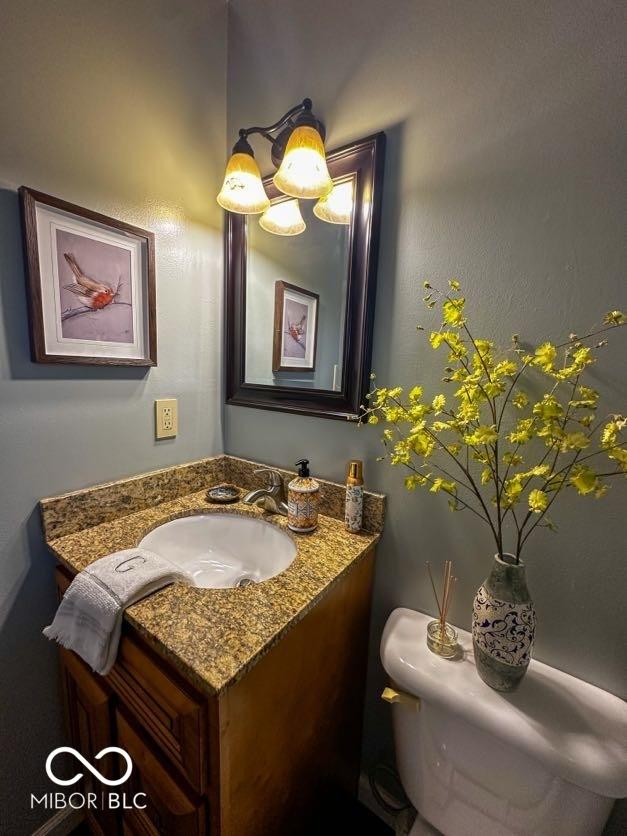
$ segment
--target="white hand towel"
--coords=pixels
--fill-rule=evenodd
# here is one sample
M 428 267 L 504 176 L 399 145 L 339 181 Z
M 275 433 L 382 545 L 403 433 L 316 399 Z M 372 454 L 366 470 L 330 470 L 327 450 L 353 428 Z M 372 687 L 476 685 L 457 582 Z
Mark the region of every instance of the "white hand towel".
M 76 652 L 97 674 L 106 675 L 115 663 L 120 638 L 124 609 L 161 588 L 177 580 L 190 582 L 186 574 L 155 553 L 137 548 L 121 551 L 95 561 L 73 579 L 60 604 L 52 624 L 42 631 L 45 636 Z

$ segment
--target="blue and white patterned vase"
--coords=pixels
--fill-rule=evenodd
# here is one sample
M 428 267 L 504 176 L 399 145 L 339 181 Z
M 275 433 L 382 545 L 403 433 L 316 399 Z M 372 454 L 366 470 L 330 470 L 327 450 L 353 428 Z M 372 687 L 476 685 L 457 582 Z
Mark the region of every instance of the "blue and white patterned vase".
M 525 566 L 522 562 L 518 563 L 512 554 L 495 555 L 493 567 L 488 577 L 478 590 L 474 600 L 472 631 L 475 661 L 478 672 L 483 681 L 495 690 L 509 692 L 517 688 L 525 674 L 531 657 L 536 625 L 536 615 L 526 582 Z

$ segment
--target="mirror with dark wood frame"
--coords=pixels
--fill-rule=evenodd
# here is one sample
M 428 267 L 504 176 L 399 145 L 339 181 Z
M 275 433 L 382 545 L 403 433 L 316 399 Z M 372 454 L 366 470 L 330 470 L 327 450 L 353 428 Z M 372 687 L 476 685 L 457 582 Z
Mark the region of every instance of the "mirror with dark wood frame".
M 274 186 L 270 175 L 263 182 L 276 217 L 302 232 L 286 236 L 268 232 L 273 216 L 247 216 L 227 212 L 225 233 L 226 401 L 230 404 L 342 419 L 356 419 L 369 384 L 385 143 L 385 135 L 380 133 L 327 153 L 327 164 L 334 183 L 334 191 L 349 208 L 345 215 L 331 215 L 337 222 L 330 223 L 320 218 L 326 214 L 311 201 L 289 199 Z

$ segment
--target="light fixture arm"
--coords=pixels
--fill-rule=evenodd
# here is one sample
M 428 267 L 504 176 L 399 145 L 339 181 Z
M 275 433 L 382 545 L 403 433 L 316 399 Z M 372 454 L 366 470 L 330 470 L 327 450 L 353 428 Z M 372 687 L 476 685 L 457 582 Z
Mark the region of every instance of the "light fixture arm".
M 253 126 L 239 130 L 239 138 L 233 149 L 233 153 L 247 153 L 254 157 L 254 153 L 248 139 L 250 135 L 259 134 L 272 144 L 271 156 L 274 165 L 278 168 L 283 157 L 289 137 L 295 127 L 301 125 L 308 125 L 315 128 L 324 140 L 326 132 L 324 124 L 312 114 L 312 100 L 306 97 L 302 102 L 289 109 L 279 120 L 268 126 Z M 272 135 L 279 132 L 277 136 Z
M 255 126 L 244 129 L 240 129 L 239 134 L 246 138 L 251 134 L 256 133 L 260 134 L 273 143 L 276 139 L 271 134 L 288 124 L 293 116 L 301 112 L 307 111 L 311 112 L 312 102 L 310 98 L 305 98 L 302 102 L 289 109 L 281 118 L 271 125 L 266 127 Z

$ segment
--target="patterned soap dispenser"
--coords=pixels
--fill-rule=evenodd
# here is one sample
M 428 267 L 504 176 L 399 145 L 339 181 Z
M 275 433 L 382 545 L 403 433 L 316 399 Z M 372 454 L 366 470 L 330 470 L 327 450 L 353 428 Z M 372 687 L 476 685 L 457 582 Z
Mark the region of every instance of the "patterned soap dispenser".
M 303 459 L 296 462 L 299 474 L 288 484 L 288 527 L 293 531 L 299 533 L 306 533 L 314 531 L 317 527 L 320 490 L 319 483 L 309 475 L 309 460 Z
M 363 477 L 363 463 L 359 460 L 352 460 L 349 462 L 346 483 L 345 514 L 345 523 L 346 529 L 350 532 L 356 533 L 360 531 L 362 527 L 364 482 Z

